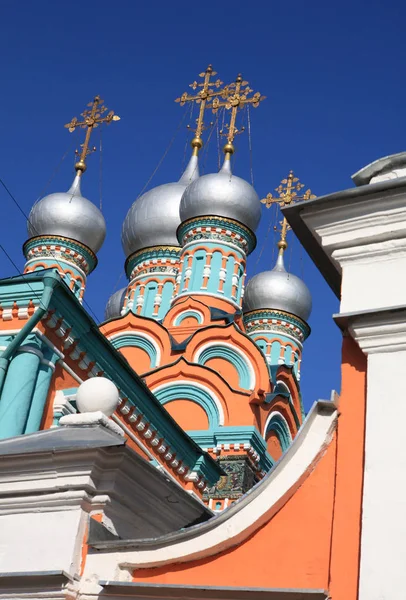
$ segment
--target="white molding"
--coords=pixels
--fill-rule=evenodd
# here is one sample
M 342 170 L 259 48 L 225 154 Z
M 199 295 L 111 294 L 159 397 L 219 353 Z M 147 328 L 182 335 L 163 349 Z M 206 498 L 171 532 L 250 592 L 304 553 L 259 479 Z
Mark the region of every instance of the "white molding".
M 350 333 L 354 339 L 359 345 L 363 352 L 367 354 L 379 353 L 396 352 L 406 350 L 406 309 L 397 313 L 390 313 L 385 315 L 378 313 L 367 315 L 354 316 L 348 328 Z
M 93 573 L 102 573 L 106 579 L 131 581 L 133 569 L 157 567 L 164 565 L 198 560 L 224 552 L 240 544 L 271 519 L 292 496 L 314 469 L 330 443 L 336 426 L 337 410 L 332 402 L 317 402 L 313 407 L 295 440 L 282 458 L 265 478 L 247 495 L 216 518 L 202 524 L 157 540 L 143 549 L 142 543 L 137 543 L 137 549 L 129 549 L 129 544 L 122 550 L 113 547 L 110 551 L 106 548 L 101 552 L 95 552 L 88 555 L 84 575 L 84 582 L 91 582 Z

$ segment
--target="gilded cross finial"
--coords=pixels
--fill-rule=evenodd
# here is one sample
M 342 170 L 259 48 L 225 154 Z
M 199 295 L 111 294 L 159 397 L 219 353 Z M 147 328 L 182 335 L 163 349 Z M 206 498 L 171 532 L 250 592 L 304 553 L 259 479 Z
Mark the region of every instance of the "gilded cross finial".
M 225 89 L 224 100 L 221 100 L 217 97 L 213 99 L 212 105 L 213 113 L 216 113 L 221 107 L 225 107 L 227 110 L 231 110 L 230 119 L 230 123 L 224 126 L 227 130 L 227 142 L 223 149 L 224 153 L 226 154 L 226 158 L 230 158 L 234 151 L 234 147 L 233 142 L 236 135 L 243 132 L 245 128 L 237 129 L 236 125 L 237 111 L 248 104 L 252 105 L 254 108 L 258 107 L 260 102 L 266 98 L 258 92 L 253 93 L 253 91 L 249 86 L 248 81 L 244 81 L 240 73 L 235 82 L 228 85 Z M 251 92 L 254 95 L 250 96 Z
M 67 124 L 64 126 L 72 133 L 78 127 L 86 129 L 86 133 L 84 142 L 81 146 L 81 151 L 76 150 L 76 154 L 79 155 L 79 159 L 75 166 L 75 168 L 79 176 L 85 172 L 86 168 L 86 159 L 88 155 L 95 151 L 94 147 L 89 149 L 90 137 L 93 129 L 104 123 L 110 124 L 110 122 L 120 120 L 119 116 L 114 114 L 114 111 L 109 111 L 107 115 L 104 115 L 108 110 L 100 96 L 96 96 L 93 101 L 88 104 L 88 109 L 81 113 L 82 121 L 75 117 Z
M 211 103 L 216 96 L 226 94 L 225 90 L 219 89 L 223 83 L 220 79 L 213 81 L 209 80 L 217 74 L 213 69 L 212 65 L 209 65 L 205 71 L 199 74 L 199 77 L 203 78 L 203 82 L 199 82 L 195 81 L 188 86 L 195 90 L 199 90 L 195 96 L 185 92 L 178 98 L 174 101 L 179 103 L 182 107 L 188 102 L 195 102 L 199 107 L 199 114 L 196 122 L 195 135 L 191 142 L 193 149 L 193 154 L 197 155 L 203 144 L 201 135 L 204 129 L 204 113 L 207 108 L 211 107 Z M 213 88 L 216 88 L 216 92 Z
M 291 170 L 287 178 L 283 179 L 280 184 L 275 190 L 278 194 L 278 196 L 273 196 L 272 193 L 268 193 L 266 197 L 260 201 L 264 204 L 269 208 L 274 204 L 278 204 L 280 208 L 290 204 L 315 198 L 310 189 L 303 192 L 302 191 L 305 185 L 301 183 Z M 279 253 L 283 254 L 287 247 L 287 243 L 286 239 L 288 231 L 291 229 L 285 217 L 281 222 L 280 239 L 278 243 Z

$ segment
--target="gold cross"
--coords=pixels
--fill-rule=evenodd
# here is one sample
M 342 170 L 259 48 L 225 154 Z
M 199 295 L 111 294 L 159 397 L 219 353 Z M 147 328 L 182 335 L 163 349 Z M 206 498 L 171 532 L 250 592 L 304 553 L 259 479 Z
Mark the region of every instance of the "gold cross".
M 309 189 L 302 193 L 301 190 L 305 187 L 294 174 L 291 169 L 287 178 L 282 180 L 279 186 L 275 190 L 278 194 L 278 196 L 273 196 L 272 193 L 268 193 L 266 197 L 260 201 L 264 204 L 269 208 L 274 204 L 278 204 L 280 208 L 299 201 L 303 201 L 316 198 Z M 282 253 L 287 247 L 286 237 L 288 232 L 291 228 L 288 223 L 285 216 L 280 223 L 281 227 L 280 232 L 281 236 L 277 246 Z
M 180 106 L 184 106 L 188 102 L 195 102 L 199 107 L 199 114 L 196 122 L 195 135 L 191 143 L 193 148 L 193 152 L 196 156 L 203 145 L 203 142 L 201 136 L 204 129 L 204 113 L 206 109 L 210 107 L 214 97 L 226 94 L 226 89 L 223 90 L 219 89 L 223 83 L 219 78 L 215 81 L 210 81 L 211 77 L 217 76 L 217 72 L 213 71 L 212 65 L 209 65 L 205 72 L 200 73 L 199 77 L 203 78 L 203 82 L 199 83 L 195 81 L 188 86 L 195 90 L 201 88 L 196 95 L 192 95 L 185 92 L 178 98 L 174 101 L 180 103 Z M 213 88 L 217 88 L 218 91 L 214 91 Z
M 105 123 L 109 124 L 110 122 L 120 120 L 119 116 L 114 114 L 114 111 L 110 111 L 106 116 L 101 116 L 108 110 L 100 96 L 96 96 L 93 101 L 88 104 L 89 109 L 80 114 L 84 118 L 80 122 L 76 116 L 70 122 L 64 126 L 72 133 L 78 127 L 86 129 L 86 134 L 84 142 L 81 146 L 82 149 L 80 153 L 79 161 L 75 164 L 75 168 L 79 175 L 83 174 L 86 169 L 86 157 L 95 150 L 89 148 L 90 137 L 93 129 L 99 126 L 99 124 Z M 75 152 L 79 155 L 79 150 Z
M 226 95 L 221 102 L 218 97 L 214 98 L 212 104 L 213 113 L 216 113 L 222 106 L 229 110 L 231 109 L 230 122 L 226 127 L 228 131 L 227 136 L 227 143 L 223 150 L 229 157 L 234 151 L 233 140 L 237 134 L 242 132 L 244 129 L 238 130 L 236 126 L 236 119 L 238 110 L 243 108 L 246 104 L 251 104 L 254 108 L 258 107 L 260 102 L 266 98 L 257 92 L 251 97 L 248 95 L 254 92 L 249 86 L 247 81 L 243 81 L 241 74 L 239 74 L 235 82 L 225 87 Z

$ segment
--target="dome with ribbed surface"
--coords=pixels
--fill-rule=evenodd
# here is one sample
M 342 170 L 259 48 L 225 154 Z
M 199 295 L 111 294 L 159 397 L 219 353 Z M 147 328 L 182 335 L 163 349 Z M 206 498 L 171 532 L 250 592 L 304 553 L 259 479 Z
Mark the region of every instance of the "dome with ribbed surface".
M 106 305 L 105 312 L 105 320 L 117 318 L 121 317 L 121 311 L 123 307 L 124 303 L 125 296 L 127 289 L 126 287 L 117 291 L 111 295 Z
M 283 256 L 281 253 L 273 270 L 262 272 L 251 278 L 246 287 L 242 307 L 243 313 L 246 313 L 261 309 L 276 310 L 281 310 L 296 316 L 305 321 L 309 318 L 312 307 L 312 300 L 310 292 L 304 282 L 298 277 L 287 272 L 284 266 Z
M 219 173 L 204 175 L 190 185 L 183 194 L 180 204 L 180 218 L 182 222 L 201 216 L 218 216 L 235 220 L 247 226 L 251 231 L 255 232 L 261 216 L 261 210 L 259 198 L 254 188 L 246 181 L 232 174 L 230 166 L 230 161 L 226 159 L 222 168 Z
M 180 224 L 179 207 L 182 196 L 188 185 L 199 177 L 198 160 L 196 155 L 192 157 L 184 173 L 178 182 L 164 184 L 150 190 L 138 198 L 129 209 L 122 228 L 122 244 L 126 257 L 143 248 L 163 245 L 172 246 L 180 246 L 176 234 L 177 229 Z
M 82 243 L 95 253 L 100 249 L 104 241 L 106 233 L 106 226 L 104 218 L 100 210 L 91 202 L 81 195 L 80 178 L 78 174 L 68 192 L 54 193 L 44 197 L 33 206 L 29 215 L 27 226 L 30 238 L 45 235 L 61 236 Z

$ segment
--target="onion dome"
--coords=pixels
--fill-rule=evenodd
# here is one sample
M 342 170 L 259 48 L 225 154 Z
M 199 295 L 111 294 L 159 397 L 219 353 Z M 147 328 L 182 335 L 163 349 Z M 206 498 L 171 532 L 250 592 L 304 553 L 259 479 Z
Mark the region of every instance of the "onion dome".
M 127 286 L 117 291 L 111 295 L 106 305 L 105 312 L 105 320 L 117 318 L 121 317 L 121 311 L 123 307 L 124 303 L 125 295 L 127 290 Z
M 161 185 L 150 190 L 137 199 L 130 208 L 124 221 L 122 232 L 122 244 L 126 257 L 143 248 L 162 245 L 173 246 L 180 246 L 176 234 L 177 229 L 180 224 L 179 207 L 182 196 L 188 185 L 199 177 L 198 158 L 193 154 L 185 171 L 179 181 Z
M 306 322 L 310 315 L 312 307 L 312 299 L 309 290 L 303 281 L 295 275 L 289 273 L 285 270 L 283 258 L 283 252 L 280 251 L 277 262 L 273 270 L 262 272 L 254 276 L 247 284 L 245 291 L 242 309 L 244 313 L 262 309 L 275 310 L 281 310 L 296 316 Z
M 80 182 L 80 174 L 77 174 L 71 187 L 68 192 L 54 193 L 46 196 L 34 205 L 29 215 L 27 227 L 30 238 L 45 235 L 60 236 L 77 241 L 83 244 L 95 253 L 100 249 L 104 241 L 106 233 L 106 226 L 104 218 L 100 210 L 91 202 L 81 195 Z
M 259 197 L 253 187 L 246 181 L 232 174 L 229 159 L 227 155 L 222 168 L 218 173 L 204 175 L 190 185 L 183 194 L 180 206 L 180 217 L 182 222 L 201 216 L 218 216 L 235 220 L 247 226 L 251 231 L 255 232 L 261 216 Z

